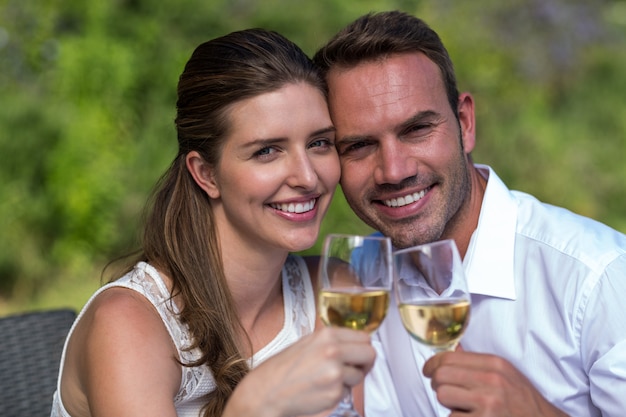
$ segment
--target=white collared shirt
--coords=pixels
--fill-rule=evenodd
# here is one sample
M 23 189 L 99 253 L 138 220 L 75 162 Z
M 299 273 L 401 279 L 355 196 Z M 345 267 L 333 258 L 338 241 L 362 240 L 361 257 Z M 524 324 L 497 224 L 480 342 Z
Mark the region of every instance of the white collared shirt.
M 539 201 L 527 194 L 509 190 L 488 166 L 475 165 L 488 180 L 478 225 L 464 259 L 472 300 L 470 324 L 461 342 L 464 350 L 496 354 L 508 360 L 524 374 L 547 400 L 571 416 L 623 417 L 626 413 L 626 236 L 602 224 Z M 447 416 L 450 412 L 439 405 L 428 380 L 422 376 L 422 368 L 431 351 L 410 338 L 402 326 L 396 306 L 392 302 L 387 318 L 373 339 L 379 355 L 374 370 L 366 377 L 365 393 L 366 417 L 414 416 L 418 417 Z

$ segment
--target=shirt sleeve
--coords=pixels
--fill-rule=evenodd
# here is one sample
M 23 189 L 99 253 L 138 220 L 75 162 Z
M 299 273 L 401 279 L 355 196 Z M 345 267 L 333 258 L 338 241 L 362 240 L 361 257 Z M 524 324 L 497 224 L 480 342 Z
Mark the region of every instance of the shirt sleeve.
M 623 254 L 610 263 L 601 277 L 590 296 L 585 311 L 581 336 L 581 345 L 584 364 L 587 367 L 592 401 L 601 411 L 603 417 L 623 417 L 626 409 L 626 254 Z

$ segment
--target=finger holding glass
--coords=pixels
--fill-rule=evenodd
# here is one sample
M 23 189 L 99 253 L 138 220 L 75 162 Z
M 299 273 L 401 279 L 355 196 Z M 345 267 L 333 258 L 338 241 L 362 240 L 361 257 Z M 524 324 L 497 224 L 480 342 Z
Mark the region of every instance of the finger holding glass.
M 430 243 L 400 250 L 393 252 L 394 266 L 394 284 L 401 319 L 405 328 L 414 339 L 423 344 L 431 347 L 435 353 L 455 349 L 459 342 L 469 322 L 470 312 L 470 296 L 461 259 L 454 241 L 450 239 Z
M 319 273 L 319 285 L 318 312 L 323 323 L 327 326 L 333 326 L 365 331 L 371 333 L 377 329 L 385 318 L 389 303 L 392 279 L 391 241 L 386 237 L 331 234 L 325 238 Z M 360 417 L 353 405 L 351 391 L 348 389 L 348 394 L 329 417 Z

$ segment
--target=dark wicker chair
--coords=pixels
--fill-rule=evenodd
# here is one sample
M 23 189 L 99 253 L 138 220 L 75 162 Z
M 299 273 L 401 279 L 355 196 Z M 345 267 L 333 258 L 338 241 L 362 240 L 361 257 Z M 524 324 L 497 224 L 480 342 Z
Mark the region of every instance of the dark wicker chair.
M 51 412 L 52 396 L 55 390 L 62 348 L 67 334 L 76 316 L 76 311 L 67 309 L 23 313 L 0 318 L 0 417 L 49 417 Z

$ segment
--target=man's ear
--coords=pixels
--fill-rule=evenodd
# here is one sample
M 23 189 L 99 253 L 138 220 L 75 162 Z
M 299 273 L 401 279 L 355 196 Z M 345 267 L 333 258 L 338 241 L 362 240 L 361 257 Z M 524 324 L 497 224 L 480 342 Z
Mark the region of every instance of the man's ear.
M 204 190 L 210 198 L 216 199 L 220 197 L 220 193 L 218 185 L 215 178 L 213 167 L 203 159 L 197 151 L 191 151 L 186 156 L 186 166 L 191 175 L 200 188 Z
M 463 93 L 459 95 L 458 109 L 459 119 L 464 149 L 465 154 L 469 154 L 474 150 L 476 138 L 475 135 L 475 113 L 473 97 L 468 93 Z

